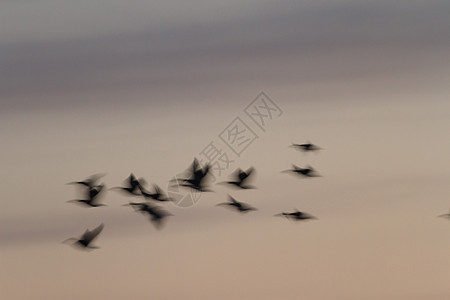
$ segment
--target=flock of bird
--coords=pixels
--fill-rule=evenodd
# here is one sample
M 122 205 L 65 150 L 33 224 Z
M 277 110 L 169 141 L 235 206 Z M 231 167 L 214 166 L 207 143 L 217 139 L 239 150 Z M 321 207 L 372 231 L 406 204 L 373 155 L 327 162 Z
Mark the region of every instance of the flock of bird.
M 148 216 L 157 229 L 161 228 L 166 218 L 173 215 L 160 206 L 154 203 L 174 201 L 157 185 L 153 183 L 153 189 L 149 190 L 145 188 L 146 182 L 143 178 L 137 178 L 131 173 L 125 180 L 123 186 L 110 188 L 129 196 L 141 196 L 145 200 L 142 202 L 129 202 L 123 206 L 130 206 L 136 211 Z M 193 163 L 187 171 L 185 178 L 178 179 L 170 181 L 172 185 L 190 189 L 200 192 L 208 192 L 213 191 L 209 188 L 207 178 L 211 171 L 211 165 L 200 166 L 198 160 L 194 159 Z M 84 195 L 84 199 L 78 199 L 67 201 L 89 207 L 93 207 L 106 206 L 100 202 L 99 195 L 105 190 L 105 183 L 98 184 L 99 180 L 106 174 L 95 174 L 82 181 L 69 182 L 73 184 L 80 186 Z M 249 184 L 250 179 L 254 176 L 255 169 L 251 167 L 245 171 L 239 168 L 231 174 L 231 180 L 217 183 L 240 189 L 254 189 L 255 187 Z M 66 239 L 63 243 L 69 242 L 73 245 L 86 249 L 96 249 L 97 247 L 92 245 L 92 241 L 100 234 L 104 227 L 103 223 L 93 229 L 85 231 L 80 237 Z M 228 195 L 228 201 L 216 205 L 219 206 L 228 207 L 242 213 L 246 213 L 257 209 Z M 316 177 L 321 176 L 310 166 L 302 168 L 292 164 L 292 169 L 281 171 L 295 174 L 304 177 Z M 307 220 L 317 218 L 307 213 L 296 210 L 292 212 L 284 212 L 274 215 L 284 217 L 288 219 L 296 221 Z M 293 144 L 290 146 L 305 152 L 314 152 L 322 149 L 321 148 L 308 142 L 303 144 Z
M 147 216 L 157 229 L 160 229 L 167 217 L 173 215 L 162 207 L 155 204 L 165 202 L 173 201 L 158 185 L 154 184 L 152 192 L 145 188 L 146 182 L 143 178 L 137 178 L 131 173 L 121 187 L 114 187 L 109 190 L 115 190 L 129 196 L 141 196 L 145 200 L 142 202 L 129 202 L 123 206 L 131 206 L 134 210 Z M 208 192 L 213 191 L 209 188 L 207 179 L 208 175 L 211 171 L 211 165 L 207 164 L 201 167 L 197 159 L 194 159 L 193 163 L 187 171 L 185 178 L 179 178 L 171 181 L 171 184 L 201 192 Z M 99 196 L 104 190 L 106 184 L 98 184 L 99 179 L 106 175 L 104 174 L 95 174 L 82 181 L 69 182 L 81 187 L 85 196 L 84 199 L 77 199 L 68 201 L 88 207 L 94 207 L 105 206 L 105 204 L 100 203 Z M 252 189 L 256 188 L 248 183 L 255 172 L 255 168 L 251 167 L 245 171 L 239 168 L 231 174 L 232 180 L 218 183 L 240 189 Z M 92 230 L 87 230 L 78 238 L 69 238 L 62 243 L 70 242 L 74 245 L 86 249 L 94 249 L 99 248 L 91 245 L 93 240 L 100 234 L 104 227 L 103 223 Z M 216 205 L 230 208 L 242 213 L 246 213 L 257 209 L 228 195 L 228 201 Z M 321 177 L 310 165 L 303 168 L 297 166 L 293 164 L 291 169 L 282 171 L 284 173 L 291 173 L 303 177 Z M 318 219 L 308 213 L 297 210 L 290 212 L 284 212 L 273 215 L 284 217 L 290 220 L 297 221 Z M 313 152 L 321 150 L 321 148 L 308 142 L 303 144 L 291 144 L 292 147 L 304 152 Z M 438 216 L 450 219 L 450 213 Z

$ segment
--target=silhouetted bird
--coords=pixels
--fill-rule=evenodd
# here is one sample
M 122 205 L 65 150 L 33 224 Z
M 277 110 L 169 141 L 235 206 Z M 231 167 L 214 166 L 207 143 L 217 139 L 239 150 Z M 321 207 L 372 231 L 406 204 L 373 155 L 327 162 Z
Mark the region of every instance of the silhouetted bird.
M 100 247 L 92 246 L 90 245 L 93 240 L 98 236 L 103 229 L 104 228 L 104 224 L 103 223 L 91 231 L 87 230 L 85 232 L 79 239 L 77 238 L 70 238 L 62 242 L 65 243 L 69 241 L 75 241 L 73 245 L 81 247 L 84 249 L 96 249 Z
M 89 199 L 82 199 L 70 200 L 67 202 L 73 202 L 82 204 L 91 207 L 105 206 L 105 204 L 98 203 L 98 197 L 99 195 L 102 191 L 104 187 L 104 184 L 92 187 L 87 190 L 87 198 Z
M 86 186 L 88 188 L 92 188 L 97 186 L 97 184 L 96 184 L 98 180 L 106 175 L 107 174 L 95 174 L 82 181 L 71 182 L 67 184 L 78 184 Z
M 307 213 L 296 210 L 296 211 L 290 213 L 286 213 L 284 212 L 273 216 L 283 216 L 289 219 L 296 220 L 294 221 L 313 219 L 317 219 L 317 218 Z
M 283 172 L 288 172 L 304 176 L 305 177 L 321 177 L 321 175 L 317 174 L 317 172 L 310 166 L 309 166 L 305 168 L 301 168 L 293 164 L 292 165 L 293 169 L 282 171 Z
M 236 179 L 233 181 L 221 182 L 221 184 L 228 184 L 236 187 L 242 189 L 252 189 L 256 187 L 247 184 L 248 181 L 252 174 L 254 174 L 255 169 L 252 167 L 247 170 L 248 171 L 243 171 L 243 170 L 239 168 L 231 175 Z
M 152 205 L 148 203 L 139 203 L 131 202 L 127 204 L 125 204 L 131 206 L 136 209 L 135 210 L 140 212 L 144 214 L 148 214 L 150 216 L 150 220 L 154 225 L 157 229 L 160 229 L 163 224 L 164 219 L 169 216 L 173 216 L 172 214 L 166 211 L 160 207 L 155 205 Z
M 176 179 L 179 186 L 187 187 L 203 192 L 212 191 L 207 189 L 206 182 L 206 178 L 210 170 L 211 166 L 208 164 L 202 168 L 199 164 L 197 159 L 194 159 L 186 179 Z
M 293 144 L 289 147 L 293 147 L 299 150 L 301 150 L 305 152 L 313 152 L 323 149 L 319 147 L 318 146 L 308 142 L 308 143 L 303 144 L 299 144 L 291 143 Z
M 131 173 L 128 178 L 124 180 L 124 185 L 126 186 L 120 187 L 114 187 L 110 189 L 113 190 L 118 190 L 123 192 L 127 194 L 128 195 L 137 196 L 141 195 L 140 189 L 139 188 L 141 184 L 143 184 L 144 179 L 140 178 L 139 180 L 135 177 L 133 173 Z
M 217 204 L 217 206 L 228 206 L 235 209 L 240 212 L 243 213 L 245 213 L 249 211 L 255 210 L 257 209 L 245 203 L 237 201 L 237 200 L 229 195 L 228 194 L 229 202 L 226 202 Z
M 441 217 L 450 219 L 450 211 L 449 213 L 440 215 L 437 217 Z
M 139 188 L 143 197 L 146 199 L 150 199 L 162 202 L 168 201 L 172 201 L 172 199 L 166 196 L 163 191 L 158 185 L 154 184 L 153 186 L 154 190 L 154 193 L 152 193 L 148 191 L 140 185 L 139 184 Z

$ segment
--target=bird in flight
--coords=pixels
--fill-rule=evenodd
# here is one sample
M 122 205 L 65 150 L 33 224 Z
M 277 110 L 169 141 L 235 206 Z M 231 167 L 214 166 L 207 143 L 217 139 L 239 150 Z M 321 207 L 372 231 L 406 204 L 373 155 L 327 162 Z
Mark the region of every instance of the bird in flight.
M 154 225 L 157 229 L 160 229 L 164 222 L 166 217 L 170 216 L 174 216 L 172 214 L 158 206 L 147 203 L 128 202 L 130 203 L 124 205 L 131 206 L 135 209 L 135 210 L 144 214 L 148 214 L 150 216 L 150 220 Z
M 117 190 L 125 193 L 128 195 L 137 196 L 141 195 L 140 190 L 139 188 L 144 181 L 141 177 L 139 180 L 135 177 L 133 173 L 131 173 L 124 181 L 124 186 L 122 187 L 114 187 L 110 189 L 113 190 Z
M 228 194 L 229 201 L 227 202 L 217 204 L 217 206 L 227 206 L 231 208 L 235 209 L 239 212 L 244 213 L 254 210 L 256 210 L 257 209 L 245 203 L 237 201 L 237 200 L 229 195 Z
M 228 184 L 235 187 L 242 189 L 252 189 L 256 187 L 249 185 L 248 184 L 249 178 L 251 178 L 251 175 L 254 174 L 255 168 L 251 167 L 245 171 L 239 168 L 234 172 L 232 173 L 232 177 L 235 179 L 232 181 L 222 182 L 219 184 Z
M 209 174 L 211 167 L 208 163 L 204 167 L 200 167 L 198 160 L 195 158 L 189 170 L 188 171 L 187 178 L 181 179 L 176 179 L 178 186 L 188 187 L 196 190 L 201 192 L 205 192 L 212 191 L 207 188 L 206 183 L 207 175 Z
M 163 191 L 158 185 L 154 184 L 153 186 L 154 190 L 153 194 L 140 185 L 139 186 L 140 191 L 142 195 L 145 199 L 150 199 L 162 202 L 168 201 L 172 201 L 172 199 L 166 196 Z
M 275 215 L 273 216 L 283 216 L 289 219 L 296 221 L 312 219 L 317 219 L 317 218 L 307 213 L 299 211 L 300 210 L 295 210 L 294 212 L 288 213 L 283 212 Z
M 107 174 L 95 174 L 82 181 L 78 181 L 67 183 L 70 184 L 76 184 L 83 185 L 88 188 L 93 188 L 99 185 L 96 184 L 98 180 L 106 175 Z
M 99 203 L 98 198 L 99 195 L 102 191 L 104 187 L 104 183 L 90 188 L 87 191 L 87 199 L 81 199 L 69 200 L 68 202 L 80 203 L 80 204 L 91 207 L 105 206 L 105 204 L 103 204 Z
M 292 169 L 286 170 L 281 172 L 287 172 L 297 174 L 306 177 L 322 177 L 310 166 L 305 167 L 307 168 L 302 168 L 292 164 Z
M 293 144 L 289 147 L 291 147 L 295 148 L 304 152 L 315 152 L 321 150 L 322 148 L 309 142 L 308 143 L 300 144 L 291 143 Z
M 99 247 L 91 245 L 92 241 L 98 236 L 103 229 L 104 228 L 104 224 L 103 223 L 91 231 L 87 229 L 84 233 L 80 238 L 70 238 L 62 242 L 65 243 L 70 241 L 74 241 L 73 245 L 80 247 L 83 249 L 90 250 L 99 248 Z

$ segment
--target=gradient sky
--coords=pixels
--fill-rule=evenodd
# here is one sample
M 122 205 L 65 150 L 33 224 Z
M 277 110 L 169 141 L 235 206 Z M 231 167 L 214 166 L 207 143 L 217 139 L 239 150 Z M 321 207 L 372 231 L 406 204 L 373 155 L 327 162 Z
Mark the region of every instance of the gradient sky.
M 317 299 L 450 299 L 450 221 L 435 216 L 448 212 L 450 172 L 450 58 L 450 3 L 446 1 L 231 1 L 38 1 L 1 1 L 0 6 L 0 126 L 1 146 L 0 289 L 4 299 Z M 65 184 L 99 172 L 108 174 L 102 179 L 108 187 L 118 186 L 131 172 L 165 188 L 172 177 L 187 168 L 194 157 L 238 116 L 251 125 L 258 137 L 219 179 L 224 181 L 235 168 L 256 167 L 255 190 L 235 191 L 213 184 L 215 192 L 204 194 L 196 205 L 184 209 L 170 203 L 164 206 L 174 214 L 159 232 L 145 218 L 122 205 L 131 199 L 109 190 L 103 200 L 109 206 L 89 209 L 65 202 L 79 196 L 77 188 Z M 269 122 L 264 133 L 243 113 L 246 106 L 263 90 L 284 112 Z M 80 251 L 60 242 L 104 222 L 106 227 L 95 243 L 102 248 L 91 252 Z M 225 200 L 227 193 L 259 209 L 244 216 L 214 205 Z M 323 177 L 307 180 L 280 173 L 293 164 L 314 166 Z M 318 221 L 294 223 L 272 215 L 297 208 L 315 215 Z M 287 146 L 309 140 L 325 149 L 317 154 L 302 154 Z

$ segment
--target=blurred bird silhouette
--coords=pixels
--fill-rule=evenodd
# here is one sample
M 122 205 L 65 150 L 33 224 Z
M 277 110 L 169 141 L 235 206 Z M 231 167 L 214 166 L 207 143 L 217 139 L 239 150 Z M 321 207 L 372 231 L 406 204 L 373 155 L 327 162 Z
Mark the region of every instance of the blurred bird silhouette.
M 297 174 L 306 177 L 322 177 L 310 166 L 305 167 L 307 168 L 302 168 L 292 164 L 292 169 L 283 171 L 281 172 L 287 172 Z
M 81 199 L 69 200 L 68 202 L 80 203 L 80 204 L 91 207 L 105 206 L 105 204 L 103 204 L 99 203 L 98 198 L 99 195 L 102 191 L 105 185 L 101 184 L 90 188 L 87 191 L 87 198 L 89 199 Z
M 238 212 L 245 213 L 249 211 L 255 210 L 257 209 L 245 203 L 237 201 L 237 200 L 229 195 L 228 194 L 229 202 L 226 202 L 217 204 L 217 206 L 227 206 L 231 208 L 236 209 Z
M 295 210 L 294 212 L 288 213 L 283 212 L 275 215 L 273 216 L 282 216 L 292 220 L 298 221 L 303 220 L 313 219 L 317 219 L 317 218 L 307 213 L 299 211 L 300 210 Z
M 198 160 L 195 158 L 187 174 L 186 178 L 182 179 L 176 179 L 178 186 L 188 187 L 202 192 L 207 192 L 212 191 L 207 188 L 206 183 L 207 175 L 209 174 L 211 166 L 207 164 L 202 168 L 199 164 Z
M 239 168 L 234 172 L 233 172 L 231 176 L 235 178 L 234 181 L 221 182 L 218 184 L 226 184 L 242 189 L 253 189 L 256 187 L 247 184 L 248 181 L 252 174 L 254 174 L 255 168 L 251 167 L 245 171 Z
M 70 238 L 62 242 L 65 243 L 71 241 L 75 241 L 72 245 L 78 246 L 84 249 L 89 250 L 100 248 L 95 246 L 91 246 L 91 242 L 98 236 L 103 229 L 104 228 L 104 224 L 103 223 L 91 231 L 87 229 L 83 235 L 79 238 Z
M 141 185 L 139 185 L 139 188 L 142 195 L 145 199 L 151 199 L 157 201 L 164 202 L 168 201 L 172 201 L 172 199 L 166 196 L 163 191 L 158 185 L 154 184 L 153 186 L 154 190 L 154 193 L 152 193 L 148 191 Z
M 134 196 L 138 196 L 141 195 L 140 188 L 141 184 L 144 184 L 145 181 L 141 178 L 139 180 L 135 177 L 133 173 L 131 173 L 124 181 L 124 186 L 122 187 L 114 187 L 110 189 L 113 190 L 117 190 L 123 192 L 128 195 Z
M 150 220 L 154 225 L 157 229 L 160 229 L 164 222 L 166 217 L 170 216 L 174 216 L 172 214 L 162 208 L 158 206 L 147 203 L 142 203 L 130 202 L 125 206 L 132 206 L 135 210 L 144 214 L 148 214 L 150 216 Z
M 96 184 L 98 180 L 106 175 L 107 174 L 95 174 L 82 181 L 71 182 L 67 184 L 77 184 L 86 186 L 88 188 L 93 188 L 99 185 Z
M 441 217 L 445 218 L 450 219 L 450 211 L 449 213 L 440 215 L 437 217 Z
M 302 144 L 298 144 L 292 143 L 291 147 L 295 148 L 304 152 L 314 152 L 322 149 L 320 147 L 309 142 L 308 143 Z

